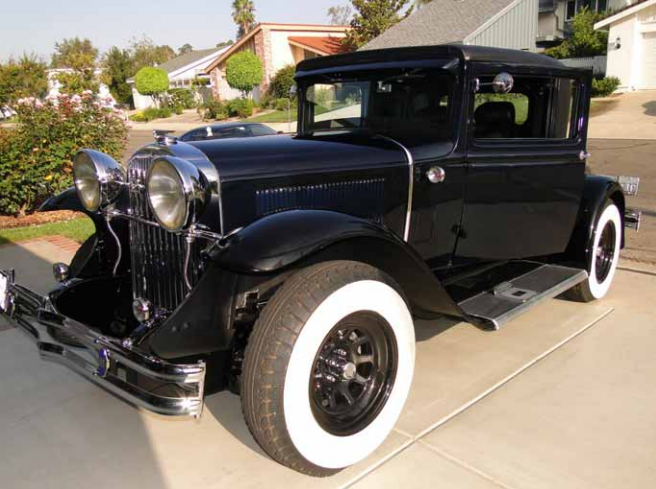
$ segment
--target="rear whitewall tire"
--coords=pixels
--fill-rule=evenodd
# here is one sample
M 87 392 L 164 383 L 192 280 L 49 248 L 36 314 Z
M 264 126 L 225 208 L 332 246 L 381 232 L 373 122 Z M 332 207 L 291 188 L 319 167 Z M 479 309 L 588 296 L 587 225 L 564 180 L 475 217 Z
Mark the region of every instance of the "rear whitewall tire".
M 242 406 L 248 426 L 261 447 L 275 460 L 296 470 L 314 476 L 326 476 L 366 458 L 384 441 L 399 418 L 409 392 L 414 371 L 415 351 L 414 325 L 409 309 L 396 284 L 381 271 L 361 263 L 339 261 L 321 264 L 302 270 L 284 284 L 265 308 L 255 327 L 247 348 L 242 383 Z M 362 312 L 373 313 L 385 323 L 386 330 L 394 340 L 395 368 L 387 399 L 362 429 L 345 436 L 330 433 L 316 420 L 310 385 L 318 353 L 327 337 L 343 319 Z
M 588 279 L 578 285 L 569 291 L 567 295 L 569 298 L 581 302 L 591 302 L 603 298 L 608 292 L 612 283 L 619 262 L 621 243 L 623 231 L 622 219 L 618 208 L 612 201 L 608 201 L 602 211 L 595 226 L 590 259 L 590 264 L 588 268 Z M 608 226 L 614 228 L 614 235 L 612 239 L 613 251 L 608 270 L 603 274 L 599 267 L 597 256 L 604 231 Z

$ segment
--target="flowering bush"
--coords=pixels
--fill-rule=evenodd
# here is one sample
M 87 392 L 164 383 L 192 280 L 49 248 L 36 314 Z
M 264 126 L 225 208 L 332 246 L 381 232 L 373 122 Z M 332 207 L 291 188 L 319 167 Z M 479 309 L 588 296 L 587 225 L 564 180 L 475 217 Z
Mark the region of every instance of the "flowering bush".
M 81 148 L 92 148 L 106 153 L 119 160 L 127 142 L 128 128 L 121 111 L 108 107 L 109 101 L 96 98 L 89 90 L 80 95 L 48 97 L 45 101 L 29 98 L 19 100 L 15 107 L 17 114 L 17 125 L 15 129 L 0 131 L 0 214 L 23 215 L 35 209 L 46 198 L 72 185 L 72 158 Z

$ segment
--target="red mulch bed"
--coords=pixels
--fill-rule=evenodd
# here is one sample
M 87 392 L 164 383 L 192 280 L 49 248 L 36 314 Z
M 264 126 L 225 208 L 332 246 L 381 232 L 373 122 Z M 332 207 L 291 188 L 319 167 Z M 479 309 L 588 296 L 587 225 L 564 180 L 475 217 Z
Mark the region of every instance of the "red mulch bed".
M 53 211 L 51 212 L 37 212 L 23 217 L 5 216 L 0 216 L 0 229 L 24 227 L 66 221 L 85 216 L 84 214 L 71 211 Z

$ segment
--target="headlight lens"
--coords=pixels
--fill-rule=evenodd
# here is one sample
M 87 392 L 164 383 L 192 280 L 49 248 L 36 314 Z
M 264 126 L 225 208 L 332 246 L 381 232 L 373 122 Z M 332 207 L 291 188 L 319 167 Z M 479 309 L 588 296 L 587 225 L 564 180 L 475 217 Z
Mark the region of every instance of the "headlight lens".
M 90 211 L 98 211 L 100 204 L 100 183 L 93 163 L 87 154 L 81 153 L 76 156 L 73 169 L 75 184 L 79 198 L 85 208 Z
M 169 231 L 176 232 L 186 229 L 198 220 L 209 198 L 209 187 L 206 179 L 196 166 L 182 159 L 170 157 L 165 157 L 155 160 L 150 169 L 147 184 L 148 199 L 152 210 L 159 224 Z
M 87 211 L 94 212 L 114 202 L 118 197 L 122 189 L 125 180 L 123 167 L 108 155 L 97 151 L 89 150 L 82 150 L 74 156 L 73 171 L 75 184 L 79 198 Z

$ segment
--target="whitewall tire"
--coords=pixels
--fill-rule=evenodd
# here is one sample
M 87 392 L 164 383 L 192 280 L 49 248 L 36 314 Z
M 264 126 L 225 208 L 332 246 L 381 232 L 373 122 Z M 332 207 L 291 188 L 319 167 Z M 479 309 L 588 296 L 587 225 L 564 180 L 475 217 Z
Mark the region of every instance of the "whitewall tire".
M 366 458 L 384 441 L 398 419 L 409 392 L 414 370 L 415 350 L 414 326 L 409 309 L 396 284 L 381 271 L 362 263 L 338 261 L 312 266 L 297 273 L 278 290 L 257 321 L 247 347 L 242 378 L 242 406 L 248 426 L 261 447 L 275 460 L 296 470 L 313 476 L 326 476 Z
M 608 201 L 602 210 L 595 226 L 590 254 L 588 270 L 589 278 L 569 291 L 568 296 L 572 299 L 582 302 L 589 302 L 603 298 L 609 290 L 613 280 L 619 260 L 623 228 L 622 221 L 619 210 L 612 201 Z

